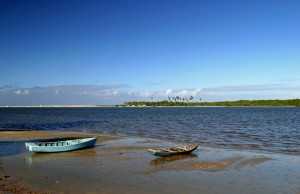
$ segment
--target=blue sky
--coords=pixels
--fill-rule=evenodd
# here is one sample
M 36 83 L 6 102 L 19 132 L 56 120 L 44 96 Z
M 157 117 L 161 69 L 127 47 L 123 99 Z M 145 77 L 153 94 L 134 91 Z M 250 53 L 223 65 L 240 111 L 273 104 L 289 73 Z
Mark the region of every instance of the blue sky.
M 46 88 L 60 86 L 80 86 L 88 90 L 93 86 L 106 87 L 110 86 L 113 91 L 116 85 L 122 85 L 122 94 L 112 103 L 124 101 L 133 93 L 135 98 L 162 94 L 179 94 L 173 91 L 191 91 L 184 94 L 206 95 L 198 91 L 222 90 L 222 96 L 210 94 L 207 100 L 237 99 L 248 98 L 279 98 L 300 97 L 297 91 L 300 84 L 300 40 L 299 36 L 300 32 L 300 1 L 265 0 L 255 1 L 217 1 L 152 0 L 87 1 L 65 0 L 23 1 L 4 0 L 0 2 L 0 64 L 1 68 L 0 77 L 0 86 L 12 86 L 12 93 L 17 94 L 19 89 L 29 89 L 38 86 Z M 247 95 L 240 93 L 224 92 L 223 88 L 233 88 L 245 91 Z M 272 88 L 276 85 L 278 92 L 274 93 Z M 7 104 L 18 104 L 19 99 Z M 103 97 L 98 97 L 100 104 Z M 255 93 L 253 86 L 258 88 Z M 266 88 L 263 94 L 261 88 Z M 250 95 L 249 88 L 253 91 Z

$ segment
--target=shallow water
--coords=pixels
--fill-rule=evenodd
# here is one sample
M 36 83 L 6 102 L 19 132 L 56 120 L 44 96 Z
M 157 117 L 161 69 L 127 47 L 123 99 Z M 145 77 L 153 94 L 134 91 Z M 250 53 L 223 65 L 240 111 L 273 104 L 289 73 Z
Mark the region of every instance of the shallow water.
M 10 129 L 67 130 L 90 131 L 103 132 L 115 134 L 125 134 L 131 136 L 147 137 L 174 141 L 177 142 L 193 142 L 208 146 L 254 150 L 261 150 L 269 152 L 276 152 L 300 155 L 300 108 L 212 108 L 181 107 L 179 108 L 0 108 L 0 128 L 5 130 Z
M 0 141 L 0 157 L 5 156 L 7 156 L 19 154 L 25 152 L 24 142 L 4 142 Z
M 150 194 L 154 193 L 175 194 L 189 193 L 222 194 L 254 194 L 258 193 L 267 194 L 300 194 L 299 184 L 300 178 L 299 157 L 279 154 L 260 154 L 249 152 L 234 151 L 212 148 L 200 147 L 193 155 L 158 158 L 146 152 L 146 148 L 165 144 L 165 142 L 135 138 L 108 141 L 94 148 L 72 152 L 48 154 L 33 154 L 26 152 L 12 156 L 0 158 L 1 166 L 7 174 L 22 180 L 36 190 L 47 191 L 54 193 L 99 193 Z

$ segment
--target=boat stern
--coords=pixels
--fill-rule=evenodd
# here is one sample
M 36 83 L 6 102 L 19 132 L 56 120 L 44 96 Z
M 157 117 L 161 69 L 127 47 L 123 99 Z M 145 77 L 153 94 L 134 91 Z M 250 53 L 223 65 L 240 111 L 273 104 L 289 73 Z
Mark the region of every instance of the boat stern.
M 25 143 L 25 147 L 28 151 L 32 151 L 32 148 L 34 145 L 35 144 L 28 142 Z

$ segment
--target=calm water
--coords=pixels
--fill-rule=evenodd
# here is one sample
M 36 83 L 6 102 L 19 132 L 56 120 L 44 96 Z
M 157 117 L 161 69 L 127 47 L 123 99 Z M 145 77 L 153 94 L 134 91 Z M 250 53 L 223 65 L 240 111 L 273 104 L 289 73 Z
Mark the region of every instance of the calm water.
M 226 148 L 231 148 L 259 150 L 292 154 L 300 154 L 300 108 L 2 108 L 0 111 L 0 128 L 7 130 L 8 129 L 68 130 L 89 131 L 94 131 L 135 136 L 147 137 L 170 140 L 180 142 L 194 142 L 209 146 L 214 146 Z

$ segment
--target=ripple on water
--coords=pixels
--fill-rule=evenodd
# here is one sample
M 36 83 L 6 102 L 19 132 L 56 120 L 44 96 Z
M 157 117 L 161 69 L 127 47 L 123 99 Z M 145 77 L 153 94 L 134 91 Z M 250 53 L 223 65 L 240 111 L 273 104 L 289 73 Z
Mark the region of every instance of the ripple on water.
M 209 146 L 220 146 L 226 148 L 249 149 L 292 154 L 300 154 L 300 108 L 78 108 L 74 109 L 66 108 L 0 108 L 0 128 L 7 129 L 25 129 L 54 130 L 58 129 L 65 130 L 94 131 L 118 134 L 124 134 L 132 136 L 138 136 L 162 139 L 180 142 L 187 142 L 202 143 Z

